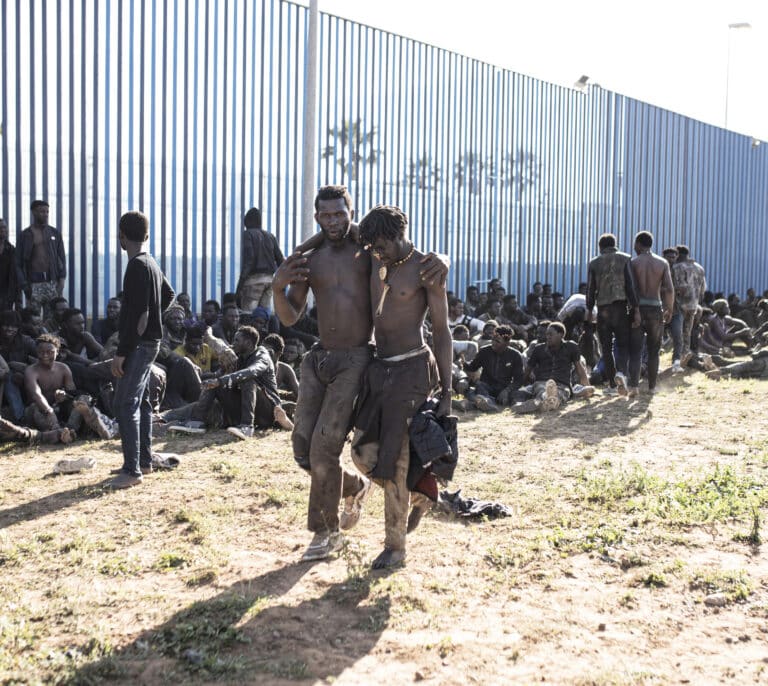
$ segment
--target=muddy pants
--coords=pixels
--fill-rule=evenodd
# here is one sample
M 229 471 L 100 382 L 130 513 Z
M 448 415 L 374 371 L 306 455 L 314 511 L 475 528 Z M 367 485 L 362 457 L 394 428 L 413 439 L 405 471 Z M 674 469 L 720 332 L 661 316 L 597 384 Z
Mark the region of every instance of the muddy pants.
M 339 526 L 338 510 L 340 499 L 353 495 L 364 486 L 360 475 L 343 468 L 341 464 L 341 453 L 350 427 L 355 401 L 360 389 L 364 372 L 372 356 L 371 348 L 367 346 L 341 350 L 327 350 L 315 345 L 304 357 L 301 364 L 299 389 L 292 436 L 294 455 L 298 465 L 310 472 L 311 480 L 307 525 L 309 530 L 315 533 L 338 530 Z
M 437 387 L 439 377 L 434 357 L 426 346 L 405 359 L 377 359 L 368 367 L 352 445 L 352 459 L 361 472 L 372 477 L 384 490 L 385 504 L 385 549 L 403 551 L 406 547 L 406 531 L 409 507 L 411 500 L 407 484 L 407 476 L 410 457 L 409 440 L 409 423 L 423 403 Z

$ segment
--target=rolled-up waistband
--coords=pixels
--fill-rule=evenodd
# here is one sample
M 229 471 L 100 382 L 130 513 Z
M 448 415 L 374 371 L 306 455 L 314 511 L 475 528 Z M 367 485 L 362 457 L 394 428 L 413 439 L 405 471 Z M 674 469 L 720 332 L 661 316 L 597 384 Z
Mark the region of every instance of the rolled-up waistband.
M 652 298 L 647 298 L 639 297 L 638 302 L 639 306 L 648 307 L 661 307 L 662 303 L 660 300 Z
M 387 357 L 379 357 L 377 354 L 377 359 L 383 362 L 398 362 L 415 357 L 429 350 L 428 346 L 423 345 L 419 347 L 398 355 Z

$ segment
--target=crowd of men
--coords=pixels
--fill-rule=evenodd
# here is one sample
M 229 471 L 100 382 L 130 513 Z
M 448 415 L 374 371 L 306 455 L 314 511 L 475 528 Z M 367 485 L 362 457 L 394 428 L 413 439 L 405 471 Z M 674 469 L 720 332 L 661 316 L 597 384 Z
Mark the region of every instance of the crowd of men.
M 694 368 L 711 376 L 768 377 L 768 291 L 759 299 L 751 288 L 745 300 L 708 291 L 704 271 L 684 244 L 666 248 L 657 256 L 650 233 L 642 230 L 634 238 L 634 256 L 619 251 L 614 234 L 601 235 L 585 281 L 570 298 L 537 281 L 523 299 L 508 293 L 499 279 L 491 279 L 485 292 L 469 284 L 463 301 L 445 289 L 450 258 L 421 252 L 407 237 L 407 218 L 397 206 L 377 205 L 356 225 L 350 196 L 344 186 L 326 186 L 317 191 L 315 219 L 322 230 L 285 259 L 274 236 L 262 228 L 259 209 L 245 213 L 240 277 L 236 292 L 206 301 L 195 315 L 188 293 L 176 294 L 146 249 L 150 221 L 139 212 L 128 212 L 120 219 L 119 240 L 128 257 L 122 290 L 107 302 L 105 317 L 94 317 L 88 332 L 88 315 L 62 297 L 67 275 L 62 235 L 48 224 L 48 203 L 32 202 L 32 221 L 15 248 L 8 240 L 8 225 L 0 218 L 0 385 L 2 389 L 1 437 L 33 443 L 68 443 L 85 435 L 106 439 L 120 437 L 125 460 L 112 483 L 114 488 L 137 487 L 156 464 L 151 442 L 153 432 L 201 433 L 221 427 L 242 441 L 253 437 L 256 429 L 290 429 L 295 460 L 310 476 L 308 528 L 314 535 L 302 559 L 324 559 L 342 547 L 342 532 L 355 526 L 373 482 L 382 486 L 385 497 L 385 547 L 372 566 L 389 567 L 405 560 L 406 537 L 437 496 L 438 479 L 450 478 L 456 458 L 454 410 L 526 413 L 555 410 L 573 399 L 596 394 L 636 399 L 644 379 L 652 396 L 661 377 Z M 351 428 L 354 471 L 343 466 L 341 455 Z M 660 349 L 672 346 L 672 366 L 659 370 Z M 311 290 L 316 305 L 307 309 Z
M 587 280 L 567 299 L 550 285 L 535 281 L 522 307 L 517 296 L 508 293 L 499 279 L 491 279 L 485 292 L 469 284 L 464 301 L 449 292 L 449 320 L 454 342 L 453 390 L 456 396 L 452 407 L 461 411 L 472 409 L 497 412 L 506 406 L 519 413 L 556 409 L 571 398 L 590 397 L 598 388 L 605 395 L 631 399 L 639 395 L 641 379 L 646 379 L 648 394 L 655 394 L 659 377 L 695 369 L 717 379 L 724 375 L 761 378 L 768 375 L 768 290 L 759 298 L 751 287 L 743 303 L 737 294 L 724 295 L 707 290 L 705 269 L 691 257 L 688 245 L 663 248 L 662 257 L 653 254 L 653 235 L 642 231 L 635 236 L 634 256 L 618 251 L 614 234 L 600 236 L 597 255 L 588 263 Z M 663 344 L 672 349 L 672 366 L 659 371 L 659 357 Z

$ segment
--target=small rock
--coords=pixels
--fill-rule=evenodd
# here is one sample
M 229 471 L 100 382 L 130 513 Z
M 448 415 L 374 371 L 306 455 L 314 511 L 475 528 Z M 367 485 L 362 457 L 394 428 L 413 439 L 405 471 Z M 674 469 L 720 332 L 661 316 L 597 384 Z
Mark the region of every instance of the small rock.
M 739 637 L 739 641 L 743 642 L 747 642 L 751 641 L 751 636 L 745 634 L 740 636 Z
M 734 639 L 732 637 L 728 636 L 725 640 L 726 643 L 730 644 L 734 643 Z
M 197 665 L 203 663 L 203 655 L 201 651 L 195 650 L 190 648 L 183 652 L 182 657 L 191 664 Z
M 280 636 L 280 635 L 279 631 L 276 630 L 272 632 L 273 638 L 279 638 Z
M 422 672 L 418 671 L 414 673 L 414 681 L 418 682 L 424 680 L 424 676 Z
M 602 632 L 606 630 L 606 624 L 604 623 L 600 623 L 598 626 L 598 631 Z
M 723 593 L 714 593 L 706 597 L 704 601 L 705 605 L 712 607 L 724 607 L 728 601 L 727 596 Z

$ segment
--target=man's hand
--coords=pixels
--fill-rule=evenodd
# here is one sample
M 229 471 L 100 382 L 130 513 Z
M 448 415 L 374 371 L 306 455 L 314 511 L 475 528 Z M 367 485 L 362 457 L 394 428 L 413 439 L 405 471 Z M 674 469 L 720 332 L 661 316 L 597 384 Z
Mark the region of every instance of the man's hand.
M 54 393 L 54 400 L 56 404 L 62 403 L 66 400 L 68 396 L 66 392 L 62 389 L 57 389 Z
M 437 283 L 440 285 L 445 285 L 448 271 L 450 264 L 450 259 L 446 256 L 430 252 L 423 257 L 420 262 L 423 266 L 420 272 L 421 280 L 433 285 Z
M 122 378 L 124 376 L 123 363 L 124 365 L 125 356 L 116 356 L 112 359 L 111 368 L 111 372 L 114 377 L 118 378 Z
M 303 257 L 300 253 L 294 253 L 286 258 L 274 274 L 272 285 L 274 290 L 283 290 L 292 283 L 307 281 L 310 270 L 305 266 L 307 262 L 307 258 Z
M 670 323 L 673 313 L 671 309 L 666 309 L 666 307 L 663 311 L 663 322 L 666 324 Z M 639 317 L 639 311 L 638 313 L 638 319 Z
M 59 296 L 62 296 L 64 288 L 65 283 L 65 279 L 58 279 L 56 288 Z
M 201 390 L 211 390 L 216 388 L 220 386 L 220 382 L 219 378 L 212 378 L 204 380 L 201 384 Z
M 441 395 L 439 404 L 435 414 L 439 417 L 450 415 L 451 409 L 452 393 L 449 389 L 448 391 L 443 391 Z
M 639 309 L 635 308 L 637 309 L 634 309 L 633 320 L 631 326 L 633 328 L 639 328 L 641 325 L 641 315 Z

